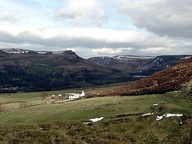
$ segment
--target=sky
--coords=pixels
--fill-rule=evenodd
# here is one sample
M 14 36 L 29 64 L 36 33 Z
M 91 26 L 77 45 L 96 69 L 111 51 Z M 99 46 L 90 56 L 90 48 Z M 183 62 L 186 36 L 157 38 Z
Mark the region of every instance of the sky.
M 109 0 L 0 0 L 0 49 L 11 48 L 17 48 L 42 51 L 60 51 L 71 50 L 81 57 L 85 58 L 101 56 L 130 55 L 155 56 L 160 55 L 188 55 L 192 54 L 192 0 Z

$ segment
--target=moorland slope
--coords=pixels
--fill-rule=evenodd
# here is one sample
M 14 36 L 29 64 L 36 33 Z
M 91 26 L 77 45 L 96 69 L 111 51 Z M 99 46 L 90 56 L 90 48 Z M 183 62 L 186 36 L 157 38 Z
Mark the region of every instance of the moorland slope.
M 145 78 L 143 78 L 130 84 L 128 84 L 124 86 L 107 91 L 103 93 L 97 94 L 101 96 L 112 95 L 122 95 L 120 96 L 133 95 L 152 94 L 164 93 L 170 91 L 183 89 L 181 88 L 191 88 L 191 85 L 185 85 L 185 83 L 190 82 L 192 79 L 192 58 L 181 61 L 180 63 L 179 63 L 171 67 L 165 69 L 149 76 Z

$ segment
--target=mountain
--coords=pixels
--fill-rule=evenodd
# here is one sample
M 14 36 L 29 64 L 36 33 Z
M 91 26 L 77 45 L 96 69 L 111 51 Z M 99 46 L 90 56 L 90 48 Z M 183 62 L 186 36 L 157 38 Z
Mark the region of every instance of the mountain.
M 122 70 L 125 70 L 131 72 L 135 71 L 137 68 L 153 60 L 156 57 L 146 56 L 137 56 L 129 55 L 125 55 L 123 56 L 106 57 L 92 57 L 88 59 L 88 61 L 96 65 L 102 66 L 105 67 L 114 68 Z
M 109 95 L 132 95 L 151 94 L 155 94 L 169 92 L 167 91 L 179 90 L 183 88 L 186 88 L 191 89 L 192 87 L 192 58 L 187 59 L 181 61 L 181 62 L 173 66 L 160 71 L 145 78 L 143 78 L 130 84 L 105 92 L 101 94 L 100 95 L 100 96 Z
M 165 68 L 174 64 L 183 59 L 189 58 L 191 56 L 160 56 L 156 57 L 144 56 L 133 56 L 129 55 L 125 56 L 105 57 L 96 57 L 88 59 L 84 59 L 78 56 L 75 52 L 71 51 L 57 51 L 53 52 L 49 51 L 38 51 L 19 49 L 11 48 L 9 49 L 0 49 L 0 92 L 7 92 L 30 91 L 44 91 L 83 87 L 101 85 L 120 82 L 125 82 L 137 80 L 145 76 Z
M 35 51 L 19 49 L 13 49 L 1 49 L 0 52 L 0 92 L 7 92 L 30 91 L 45 91 L 79 87 L 100 85 L 105 84 L 134 80 L 135 78 L 130 77 L 127 73 L 123 73 L 119 70 L 111 68 L 105 68 L 100 66 L 96 66 L 90 63 L 86 60 L 80 57 L 75 53 L 71 51 L 61 51 L 55 52 L 39 51 Z
M 88 61 L 96 65 L 105 67 L 114 68 L 125 71 L 129 72 L 129 74 L 134 75 L 142 75 L 147 76 L 165 68 L 172 66 L 182 60 L 185 59 L 192 57 L 192 55 L 170 55 L 153 57 L 151 56 L 139 56 L 129 55 L 125 55 L 123 56 L 105 57 L 93 57 L 88 59 Z
M 148 75 L 152 74 L 156 72 L 172 66 L 185 59 L 191 58 L 192 56 L 192 55 L 165 55 L 163 56 L 158 56 L 153 59 L 145 64 L 140 66 L 140 67 L 137 68 L 138 71 L 144 75 Z

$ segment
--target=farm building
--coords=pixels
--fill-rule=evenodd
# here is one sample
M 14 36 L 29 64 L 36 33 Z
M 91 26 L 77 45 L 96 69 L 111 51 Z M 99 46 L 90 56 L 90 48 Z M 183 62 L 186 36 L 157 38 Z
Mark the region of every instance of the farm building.
M 57 95 L 53 95 L 52 94 L 51 99 L 58 100 L 72 99 L 75 99 L 85 96 L 85 92 L 83 90 L 82 93 L 67 93 L 63 95 L 61 94 Z
M 85 96 L 85 92 L 83 90 L 82 93 L 68 93 L 64 95 L 69 99 L 75 99 Z

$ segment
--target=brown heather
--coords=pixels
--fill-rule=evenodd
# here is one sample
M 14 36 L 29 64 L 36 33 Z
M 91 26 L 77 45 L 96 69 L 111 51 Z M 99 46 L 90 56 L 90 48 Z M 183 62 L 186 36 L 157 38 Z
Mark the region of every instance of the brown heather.
M 141 79 L 130 84 L 125 85 L 118 88 L 113 89 L 109 91 L 108 91 L 98 94 L 96 96 L 100 96 L 117 95 L 125 96 L 128 95 L 134 95 L 153 94 L 158 94 L 165 93 L 169 91 L 178 90 L 185 88 L 183 85 L 184 84 L 192 80 L 192 58 L 181 61 L 180 63 L 179 63 L 171 67 L 165 69 L 149 76 L 145 78 Z M 96 95 L 93 95 L 90 96 L 94 96 Z

